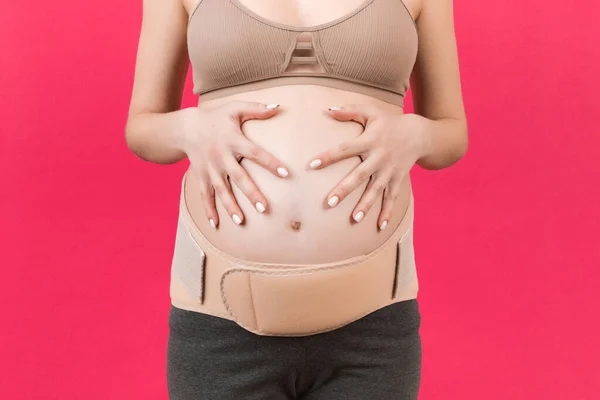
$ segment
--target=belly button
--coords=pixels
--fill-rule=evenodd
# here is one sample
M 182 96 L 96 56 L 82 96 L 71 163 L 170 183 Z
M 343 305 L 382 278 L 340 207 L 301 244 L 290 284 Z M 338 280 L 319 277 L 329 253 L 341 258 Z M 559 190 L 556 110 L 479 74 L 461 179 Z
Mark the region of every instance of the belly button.
M 299 231 L 301 227 L 301 222 L 296 220 L 291 220 L 290 225 L 293 231 Z

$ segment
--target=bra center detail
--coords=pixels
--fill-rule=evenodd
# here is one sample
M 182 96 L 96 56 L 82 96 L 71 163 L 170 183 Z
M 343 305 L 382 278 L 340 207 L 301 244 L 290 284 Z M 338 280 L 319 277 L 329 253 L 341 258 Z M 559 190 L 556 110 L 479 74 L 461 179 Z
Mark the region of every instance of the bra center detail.
M 319 61 L 315 47 L 315 32 L 301 32 L 294 36 L 294 43 L 290 45 L 290 52 L 286 58 L 287 62 L 284 68 L 283 72 L 292 74 L 297 73 L 321 73 L 325 72 L 325 68 Z

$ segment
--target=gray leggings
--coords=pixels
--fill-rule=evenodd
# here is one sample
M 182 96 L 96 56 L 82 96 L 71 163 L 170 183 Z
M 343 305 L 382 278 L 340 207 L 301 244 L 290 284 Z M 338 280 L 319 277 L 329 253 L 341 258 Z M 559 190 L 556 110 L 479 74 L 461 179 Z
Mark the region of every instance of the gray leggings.
M 312 400 L 342 400 L 346 399 L 367 400 L 417 400 L 420 385 L 422 352 L 420 333 L 420 315 L 418 303 L 415 299 L 389 305 L 334 331 L 303 337 L 277 337 L 256 335 L 243 329 L 234 322 L 221 318 L 171 307 L 169 318 L 170 329 L 167 352 L 167 377 L 169 398 L 173 400 L 252 400 L 256 399 L 273 400 L 295 399 Z

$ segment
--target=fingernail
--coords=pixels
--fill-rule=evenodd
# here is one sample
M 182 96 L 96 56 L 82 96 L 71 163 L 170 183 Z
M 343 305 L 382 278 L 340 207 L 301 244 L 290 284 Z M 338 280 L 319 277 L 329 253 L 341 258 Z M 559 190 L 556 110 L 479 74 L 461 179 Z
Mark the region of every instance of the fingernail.
M 277 173 L 282 177 L 286 177 L 288 176 L 288 172 L 285 168 L 281 167 L 278 167 L 280 168 L 277 168 Z
M 273 109 L 279 107 L 279 104 L 270 104 L 265 107 L 268 109 Z
M 232 218 L 235 224 L 240 225 L 242 221 L 240 217 L 236 214 L 234 214 L 233 213 Z
M 216 226 L 215 221 L 211 218 L 209 221 L 210 224 L 212 228 L 216 228 Z
M 360 222 L 363 218 L 364 216 L 364 212 L 362 211 L 360 211 L 354 215 L 354 219 L 356 222 Z
M 322 163 L 323 162 L 319 159 L 314 159 L 316 160 L 311 161 L 309 165 L 310 165 L 310 167 L 314 169 L 315 168 L 319 167 Z
M 332 196 L 328 201 L 328 205 L 331 207 L 333 207 L 338 203 L 339 199 L 337 196 Z
M 386 228 L 388 223 L 387 220 L 385 220 L 381 223 L 380 228 L 380 230 L 384 230 Z
M 329 110 L 334 111 L 338 111 L 342 109 L 339 107 L 329 107 Z
M 265 207 L 261 202 L 257 202 L 255 205 L 257 210 L 259 213 L 263 213 L 264 212 L 266 208 Z

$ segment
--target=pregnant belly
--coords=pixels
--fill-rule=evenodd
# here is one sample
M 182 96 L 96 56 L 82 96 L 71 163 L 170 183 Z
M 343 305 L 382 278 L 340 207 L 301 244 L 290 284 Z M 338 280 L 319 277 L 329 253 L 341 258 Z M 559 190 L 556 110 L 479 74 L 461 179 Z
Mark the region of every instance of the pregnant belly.
M 379 103 L 384 107 L 395 107 L 365 96 L 329 88 L 310 86 L 287 86 L 246 93 L 226 99 L 213 100 L 210 104 L 200 103 L 199 107 L 207 107 L 233 99 L 281 104 L 279 113 L 270 119 L 248 121 L 242 126 L 243 134 L 281 160 L 288 167 L 289 177 L 281 179 L 251 161 L 243 159 L 241 163 L 267 199 L 267 212 L 259 214 L 240 190 L 233 185 L 233 192 L 244 214 L 244 223 L 239 226 L 234 223 L 217 197 L 216 202 L 220 221 L 218 229 L 211 228 L 205 215 L 199 193 L 199 183 L 190 172 L 187 176 L 185 195 L 190 214 L 201 232 L 218 248 L 237 257 L 257 262 L 278 263 L 321 263 L 335 261 L 367 253 L 375 249 L 387 239 L 401 220 L 409 200 L 411 187 L 409 176 L 403 181 L 401 194 L 395 202 L 393 215 L 385 231 L 379 231 L 377 224 L 382 202 L 381 196 L 359 224 L 353 221 L 352 213 L 367 185 L 366 181 L 332 209 L 327 204 L 327 196 L 336 185 L 362 161 L 359 157 L 347 159 L 320 170 L 312 170 L 307 166 L 314 156 L 362 133 L 363 127 L 356 122 L 339 122 L 326 115 L 327 107 L 351 103 Z

